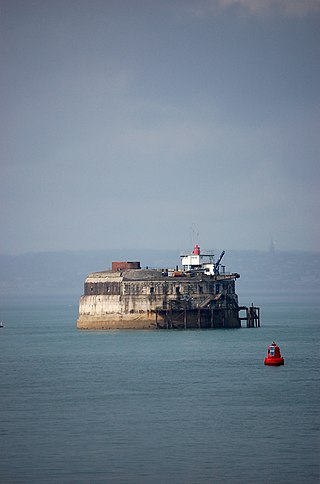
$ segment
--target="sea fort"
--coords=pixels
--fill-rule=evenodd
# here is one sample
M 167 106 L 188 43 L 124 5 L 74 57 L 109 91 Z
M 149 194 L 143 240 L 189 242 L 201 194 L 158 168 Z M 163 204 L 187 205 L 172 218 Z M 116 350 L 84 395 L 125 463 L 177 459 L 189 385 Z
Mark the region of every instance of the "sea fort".
M 80 299 L 77 325 L 78 329 L 189 329 L 240 328 L 243 320 L 248 327 L 260 327 L 260 310 L 256 307 L 239 306 L 235 285 L 236 280 L 241 276 L 237 273 L 228 273 L 222 263 L 224 250 L 216 261 L 213 251 L 201 252 L 199 245 L 195 245 L 193 250 L 185 251 L 180 255 L 181 264 L 173 269 L 158 269 L 142 268 L 139 261 L 112 262 L 112 269 L 90 274 L 85 280 L 84 293 Z

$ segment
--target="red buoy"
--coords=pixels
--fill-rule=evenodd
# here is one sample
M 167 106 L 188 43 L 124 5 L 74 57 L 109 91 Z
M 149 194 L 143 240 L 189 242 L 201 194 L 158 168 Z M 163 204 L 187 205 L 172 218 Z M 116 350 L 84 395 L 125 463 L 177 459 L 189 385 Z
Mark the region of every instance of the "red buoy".
M 264 360 L 264 364 L 268 366 L 279 366 L 284 365 L 284 359 L 281 355 L 279 345 L 278 347 L 274 341 L 268 348 L 268 354 L 266 358 Z

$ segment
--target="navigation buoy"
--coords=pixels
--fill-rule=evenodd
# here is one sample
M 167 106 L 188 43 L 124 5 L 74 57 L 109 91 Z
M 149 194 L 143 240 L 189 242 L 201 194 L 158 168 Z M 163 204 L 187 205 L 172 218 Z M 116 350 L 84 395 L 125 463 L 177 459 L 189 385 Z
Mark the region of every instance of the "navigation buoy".
M 279 346 L 273 341 L 273 342 L 268 348 L 268 354 L 266 358 L 264 360 L 264 364 L 268 366 L 279 366 L 284 365 L 284 359 L 281 355 Z

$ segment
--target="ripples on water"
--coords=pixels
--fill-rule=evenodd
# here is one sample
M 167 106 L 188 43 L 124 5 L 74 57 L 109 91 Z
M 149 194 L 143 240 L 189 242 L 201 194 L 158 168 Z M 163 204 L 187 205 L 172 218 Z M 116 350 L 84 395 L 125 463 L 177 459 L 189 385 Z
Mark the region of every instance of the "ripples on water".
M 318 372 L 319 356 L 319 306 L 306 304 L 280 304 L 262 306 L 262 327 L 258 329 L 191 331 L 114 331 L 80 332 L 75 329 L 77 307 L 68 305 L 2 306 L 0 315 L 6 326 L 0 330 L 1 368 L 1 425 L 0 482 L 34 482 L 199 483 L 316 483 L 319 478 L 318 458 L 319 454 Z M 264 367 L 263 362 L 268 344 L 274 339 L 280 344 L 286 366 L 277 368 Z

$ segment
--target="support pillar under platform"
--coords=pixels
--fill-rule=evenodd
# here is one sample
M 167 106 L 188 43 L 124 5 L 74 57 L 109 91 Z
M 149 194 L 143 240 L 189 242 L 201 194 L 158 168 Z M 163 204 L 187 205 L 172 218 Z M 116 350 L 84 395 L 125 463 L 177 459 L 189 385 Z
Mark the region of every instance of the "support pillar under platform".
M 201 308 L 189 309 L 183 308 L 179 309 L 175 308 L 170 310 L 162 309 L 156 309 L 156 327 L 159 329 L 203 329 L 226 328 L 237 328 L 241 327 L 241 322 L 238 313 L 238 309 L 234 308 L 229 309 L 223 308 Z
M 240 311 L 242 310 L 245 311 L 245 316 L 238 318 L 241 320 L 239 321 L 244 321 L 248 322 L 246 324 L 247 328 L 255 328 L 260 327 L 260 308 L 258 307 L 253 306 L 253 303 L 251 306 L 247 307 L 243 306 L 239 308 L 239 312 Z

